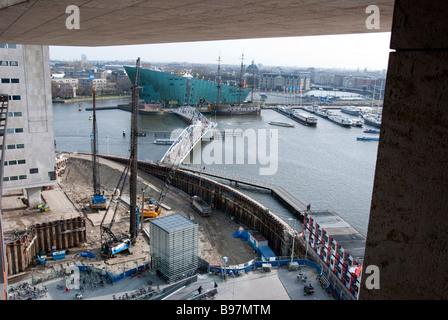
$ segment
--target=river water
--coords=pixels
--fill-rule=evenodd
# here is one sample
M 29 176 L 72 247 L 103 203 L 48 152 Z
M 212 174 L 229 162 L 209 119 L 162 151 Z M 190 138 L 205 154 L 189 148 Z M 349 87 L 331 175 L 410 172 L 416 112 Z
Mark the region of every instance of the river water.
M 363 128 L 352 127 L 346 128 L 319 117 L 317 127 L 307 127 L 291 120 L 273 110 L 263 109 L 259 116 L 234 116 L 230 117 L 206 115 L 218 123 L 218 129 L 222 131 L 227 130 L 237 135 L 240 131 L 247 136 L 244 149 L 238 148 L 236 141 L 238 137 L 216 139 L 212 142 L 202 142 L 202 163 L 197 166 L 251 178 L 282 186 L 298 199 L 317 210 L 333 210 L 353 227 L 365 236 L 367 231 L 378 145 L 378 141 L 357 141 L 356 137 L 369 135 L 362 132 Z M 91 144 L 92 122 L 88 119 L 93 113 L 84 109 L 92 106 L 91 102 L 53 104 L 54 129 L 57 151 L 77 152 L 91 152 Z M 130 139 L 131 113 L 123 110 L 99 110 L 97 114 L 99 153 L 129 157 Z M 163 132 L 169 133 L 176 129 L 186 128 L 186 123 L 173 113 L 162 115 L 140 115 L 139 120 L 139 131 L 146 133 L 146 137 L 139 137 L 138 150 L 139 159 L 156 161 L 162 158 L 168 148 L 166 145 L 157 145 L 153 143 L 156 137 L 163 138 Z M 293 216 L 265 191 L 242 187 L 241 191 L 247 194 L 269 208 L 273 212 L 288 222 Z M 97 107 L 112 106 L 129 102 L 129 98 L 96 102 Z M 276 121 L 294 123 L 295 127 L 282 127 L 269 125 L 269 121 Z M 233 138 L 233 154 L 228 154 L 229 150 L 225 144 L 230 142 Z M 259 174 L 263 167 L 269 174 Z M 263 140 L 266 146 L 266 153 L 263 147 Z M 82 106 L 82 111 L 78 111 L 78 106 Z M 238 158 L 243 151 L 244 157 Z M 250 159 L 256 159 L 252 165 Z M 211 163 L 211 159 L 218 163 Z M 123 129 L 126 134 L 123 138 Z

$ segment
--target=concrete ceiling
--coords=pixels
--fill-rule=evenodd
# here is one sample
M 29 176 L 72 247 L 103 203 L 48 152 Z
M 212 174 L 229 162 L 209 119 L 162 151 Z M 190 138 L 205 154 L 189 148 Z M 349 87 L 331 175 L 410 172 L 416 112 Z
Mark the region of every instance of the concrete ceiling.
M 390 32 L 392 23 L 394 0 L 167 0 L 28 0 L 0 0 L 0 43 L 10 43 L 79 46 L 103 46 L 235 39 L 323 35 L 380 32 Z M 380 29 L 368 30 L 365 23 L 370 14 L 365 11 L 368 5 L 377 5 L 380 11 Z M 65 13 L 68 5 L 76 5 L 79 9 L 80 29 L 66 29 L 66 21 L 72 12 Z

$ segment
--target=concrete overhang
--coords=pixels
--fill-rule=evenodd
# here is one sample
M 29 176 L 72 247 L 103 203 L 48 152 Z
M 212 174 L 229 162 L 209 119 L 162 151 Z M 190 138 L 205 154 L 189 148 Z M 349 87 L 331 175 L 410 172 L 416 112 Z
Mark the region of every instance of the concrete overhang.
M 180 42 L 281 37 L 327 35 L 381 32 L 391 32 L 394 0 L 165 0 L 123 0 L 117 1 L 103 0 L 0 0 L 0 42 L 7 43 L 76 46 L 106 46 Z M 365 22 L 372 13 L 365 10 L 370 4 L 379 8 L 380 29 L 368 29 Z M 70 4 L 79 7 L 79 29 L 67 29 L 66 22 L 68 18 L 69 25 L 73 25 L 74 11 L 65 11 Z

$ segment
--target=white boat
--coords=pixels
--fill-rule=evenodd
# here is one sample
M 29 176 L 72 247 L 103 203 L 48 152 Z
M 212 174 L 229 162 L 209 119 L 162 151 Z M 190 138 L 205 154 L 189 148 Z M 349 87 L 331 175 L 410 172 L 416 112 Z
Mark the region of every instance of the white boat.
M 291 114 L 291 110 L 287 108 L 288 107 L 282 105 L 278 105 L 277 108 L 278 111 L 287 115 L 290 115 Z
M 380 128 L 381 126 L 381 116 L 372 114 L 366 114 L 363 116 L 364 122 L 365 124 Z
M 317 120 L 315 117 L 311 116 L 306 116 L 302 114 L 295 111 L 293 113 L 293 119 L 294 119 L 303 124 L 309 126 L 316 126 L 317 124 Z
M 334 114 L 330 114 L 327 119 L 335 123 L 344 127 L 348 127 L 349 128 L 351 127 L 351 123 L 350 119 L 343 117 L 339 115 Z
M 352 115 L 357 116 L 359 116 L 360 111 L 357 107 L 351 106 L 344 106 L 342 107 L 341 108 L 341 112 Z
M 363 126 L 363 122 L 361 120 L 355 119 L 350 119 L 351 123 L 352 126 L 355 127 L 361 127 Z
M 165 145 L 170 145 L 174 143 L 175 141 L 176 140 L 166 139 L 156 139 L 154 142 L 154 144 Z
M 315 112 L 314 108 L 311 106 L 302 106 L 301 109 L 308 112 L 313 113 Z
M 314 107 L 314 113 L 319 116 L 323 118 L 328 118 L 328 114 L 326 110 L 324 108 L 320 107 Z

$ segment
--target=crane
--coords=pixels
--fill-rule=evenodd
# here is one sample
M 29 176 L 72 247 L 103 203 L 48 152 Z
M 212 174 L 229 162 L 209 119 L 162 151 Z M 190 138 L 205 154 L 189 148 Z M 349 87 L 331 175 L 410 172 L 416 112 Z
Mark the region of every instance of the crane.
M 117 185 L 116 190 L 113 194 L 109 205 L 104 215 L 100 225 L 101 247 L 101 254 L 107 258 L 115 257 L 115 255 L 123 251 L 127 250 L 132 254 L 131 245 L 132 245 L 131 238 L 126 234 L 122 234 L 118 236 L 113 233 L 112 228 L 115 221 L 115 217 L 118 209 L 118 202 L 115 206 L 112 217 L 108 225 L 106 225 L 106 217 L 110 211 L 110 206 L 113 202 L 115 195 L 118 190 L 122 190 L 126 180 L 129 170 L 129 163 L 124 169 Z
M 108 258 L 112 258 L 117 254 L 123 251 L 127 250 L 132 253 L 131 245 L 135 243 L 138 233 L 138 219 L 137 192 L 137 148 L 138 126 L 138 100 L 139 80 L 139 76 L 140 58 L 138 58 L 136 65 L 136 75 L 133 87 L 132 113 L 131 128 L 131 147 L 129 160 L 123 171 L 116 188 L 116 190 L 122 190 L 130 169 L 130 223 L 129 234 L 115 235 L 112 230 L 113 225 L 115 221 L 115 217 L 118 208 L 118 204 L 116 204 L 110 223 L 107 226 L 105 222 L 109 211 L 109 206 L 104 215 L 100 226 L 101 234 L 101 253 Z M 111 200 L 111 204 L 115 194 L 114 193 Z
M 139 93 L 140 85 L 139 87 L 140 67 L 140 58 L 138 58 L 136 64 L 136 68 L 135 81 L 133 87 L 132 113 L 131 134 L 131 152 L 129 162 L 131 170 L 130 183 L 130 236 L 133 243 L 134 243 L 137 237 L 138 233 L 138 225 L 139 223 L 138 218 L 139 212 L 137 202 L 137 175 L 138 153 L 138 145 L 137 141 L 139 133 L 138 130 L 138 109 Z
M 99 170 L 99 166 L 97 154 L 98 148 L 98 141 L 97 137 L 98 131 L 97 132 L 96 113 L 95 101 L 96 93 L 96 88 L 94 87 L 92 88 L 93 102 L 93 118 L 92 141 L 92 154 L 93 176 L 93 196 L 91 200 L 91 206 L 93 210 L 106 209 L 106 200 L 104 196 L 101 192 L 100 178 L 98 170 Z

